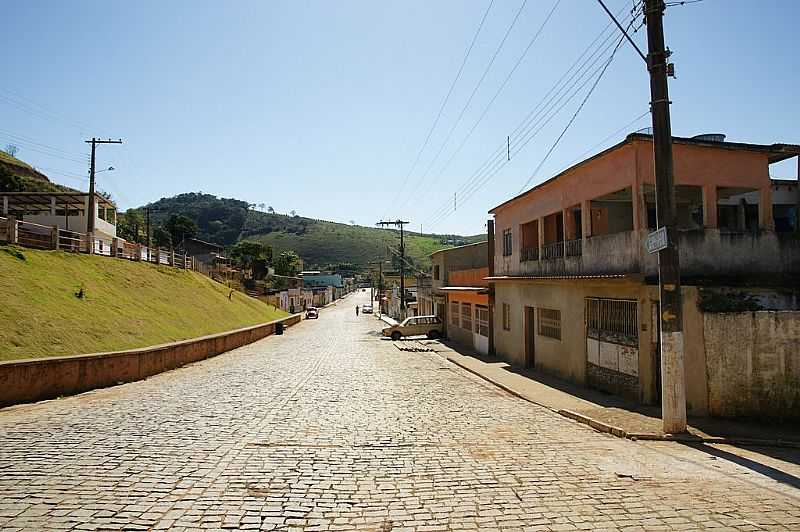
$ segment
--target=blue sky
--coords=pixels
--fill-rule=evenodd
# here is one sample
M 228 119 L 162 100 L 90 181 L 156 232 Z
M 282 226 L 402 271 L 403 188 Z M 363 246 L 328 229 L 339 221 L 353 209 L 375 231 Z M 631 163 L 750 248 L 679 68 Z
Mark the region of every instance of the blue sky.
M 277 211 L 369 225 L 384 216 L 403 216 L 415 230 L 472 234 L 483 231 L 488 209 L 519 192 L 565 126 L 589 88 L 588 84 L 546 123 L 536 122 L 537 135 L 493 175 L 479 170 L 608 23 L 606 13 L 592 0 L 561 0 L 539 36 L 461 150 L 456 151 L 557 1 L 528 0 L 468 107 L 458 117 L 523 2 L 495 0 L 456 85 L 416 167 L 410 171 L 490 1 L 272 1 L 69 2 L 43 1 L 9 3 L 0 24 L 5 73 L 0 84 L 0 145 L 18 144 L 21 158 L 42 169 L 56 181 L 85 189 L 87 137 L 123 137 L 125 145 L 99 147 L 98 167 L 114 166 L 117 171 L 98 174 L 98 187 L 111 192 L 123 209 L 182 192 L 201 191 L 273 206 Z M 687 136 L 707 132 L 725 132 L 735 142 L 799 142 L 800 84 L 796 34 L 800 3 L 790 0 L 708 0 L 669 8 L 664 23 L 678 78 L 671 81 L 673 134 Z M 597 151 L 623 138 L 623 131 L 600 142 L 648 110 L 649 90 L 646 69 L 628 44 L 621 48 L 578 117 L 528 186 L 546 179 L 590 150 Z M 487 182 L 468 197 L 463 189 L 452 213 L 453 195 L 476 174 Z M 795 177 L 795 161 L 772 168 L 777 177 Z M 607 0 L 611 9 L 625 13 L 633 0 Z M 626 132 L 649 126 L 649 115 L 631 123 Z M 644 28 L 634 38 L 645 49 Z

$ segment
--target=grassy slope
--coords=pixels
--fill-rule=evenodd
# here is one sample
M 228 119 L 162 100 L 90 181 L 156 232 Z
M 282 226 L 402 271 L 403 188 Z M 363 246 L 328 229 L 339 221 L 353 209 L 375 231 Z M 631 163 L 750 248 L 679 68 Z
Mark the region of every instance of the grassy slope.
M 230 301 L 225 287 L 197 273 L 158 266 L 100 257 L 23 249 L 0 246 L 0 342 L 0 360 L 97 352 L 140 347 L 215 333 L 269 321 L 287 315 L 241 293 L 235 293 Z M 82 285 L 87 296 L 80 300 L 75 294 Z M 25 261 L 15 257 L 17 250 L 24 255 Z

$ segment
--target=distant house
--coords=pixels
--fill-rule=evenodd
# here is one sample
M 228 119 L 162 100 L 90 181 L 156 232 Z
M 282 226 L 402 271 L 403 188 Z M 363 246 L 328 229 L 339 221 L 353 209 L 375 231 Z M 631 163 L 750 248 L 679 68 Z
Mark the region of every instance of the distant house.
M 182 244 L 183 251 L 189 256 L 194 257 L 196 261 L 208 266 L 213 266 L 216 261 L 224 255 L 224 249 L 222 245 L 208 242 L 194 238 L 185 238 Z
M 10 216 L 22 221 L 49 227 L 55 226 L 63 230 L 86 234 L 87 230 L 90 194 L 79 192 L 0 192 L 1 216 L 6 217 Z M 99 194 L 95 194 L 94 209 L 94 247 L 96 253 L 110 253 L 112 242 L 116 236 L 117 208 L 114 202 Z M 32 226 L 29 230 L 36 231 Z

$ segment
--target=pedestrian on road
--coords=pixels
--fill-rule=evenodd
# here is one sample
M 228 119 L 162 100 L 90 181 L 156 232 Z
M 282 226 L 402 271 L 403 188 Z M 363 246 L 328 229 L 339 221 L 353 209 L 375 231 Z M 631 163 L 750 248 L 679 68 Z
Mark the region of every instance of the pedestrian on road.
M 355 308 L 356 314 L 357 318 L 359 314 L 359 308 L 357 304 Z

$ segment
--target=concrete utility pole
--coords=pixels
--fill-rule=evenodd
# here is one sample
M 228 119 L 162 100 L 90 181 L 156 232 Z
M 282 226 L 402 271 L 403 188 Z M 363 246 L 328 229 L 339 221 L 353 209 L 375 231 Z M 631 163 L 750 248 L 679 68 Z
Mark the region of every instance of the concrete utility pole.
M 105 140 L 96 139 L 94 137 L 90 140 L 84 141 L 91 144 L 90 176 L 89 195 L 89 201 L 87 217 L 87 234 L 93 234 L 95 230 L 95 217 L 94 213 L 95 209 L 95 185 L 96 145 L 99 144 L 122 144 L 122 139 L 114 140 L 109 139 Z M 93 249 L 93 243 L 90 248 Z
M 663 25 L 663 13 L 666 7 L 663 0 L 644 0 L 648 42 L 647 64 L 650 75 L 651 103 L 656 189 L 656 208 L 658 225 L 667 229 L 667 246 L 659 251 L 659 263 L 661 372 L 662 390 L 662 421 L 664 433 L 681 433 L 686 431 L 686 405 L 681 286 L 673 169 L 673 159 L 667 75 L 671 67 L 668 63 L 669 52 L 665 48 Z
M 394 221 L 380 221 L 375 225 L 383 226 L 387 226 L 391 225 L 395 226 L 399 226 L 400 230 L 400 289 L 401 319 L 405 319 L 406 308 L 405 293 L 405 281 L 404 277 L 405 267 L 404 242 L 404 225 L 410 223 L 410 222 L 398 219 Z
M 151 258 L 151 249 L 150 251 L 151 243 L 151 233 L 150 212 L 150 208 L 145 206 L 145 213 L 146 233 L 147 255 L 147 261 L 150 262 Z
M 385 261 L 381 260 L 382 261 L 370 261 L 369 264 L 377 264 L 379 267 L 378 292 L 378 298 L 382 297 L 383 290 L 382 275 L 382 266 Z M 380 301 L 379 299 L 378 310 L 377 314 L 380 318 Z M 372 302 L 376 299 L 372 296 Z

